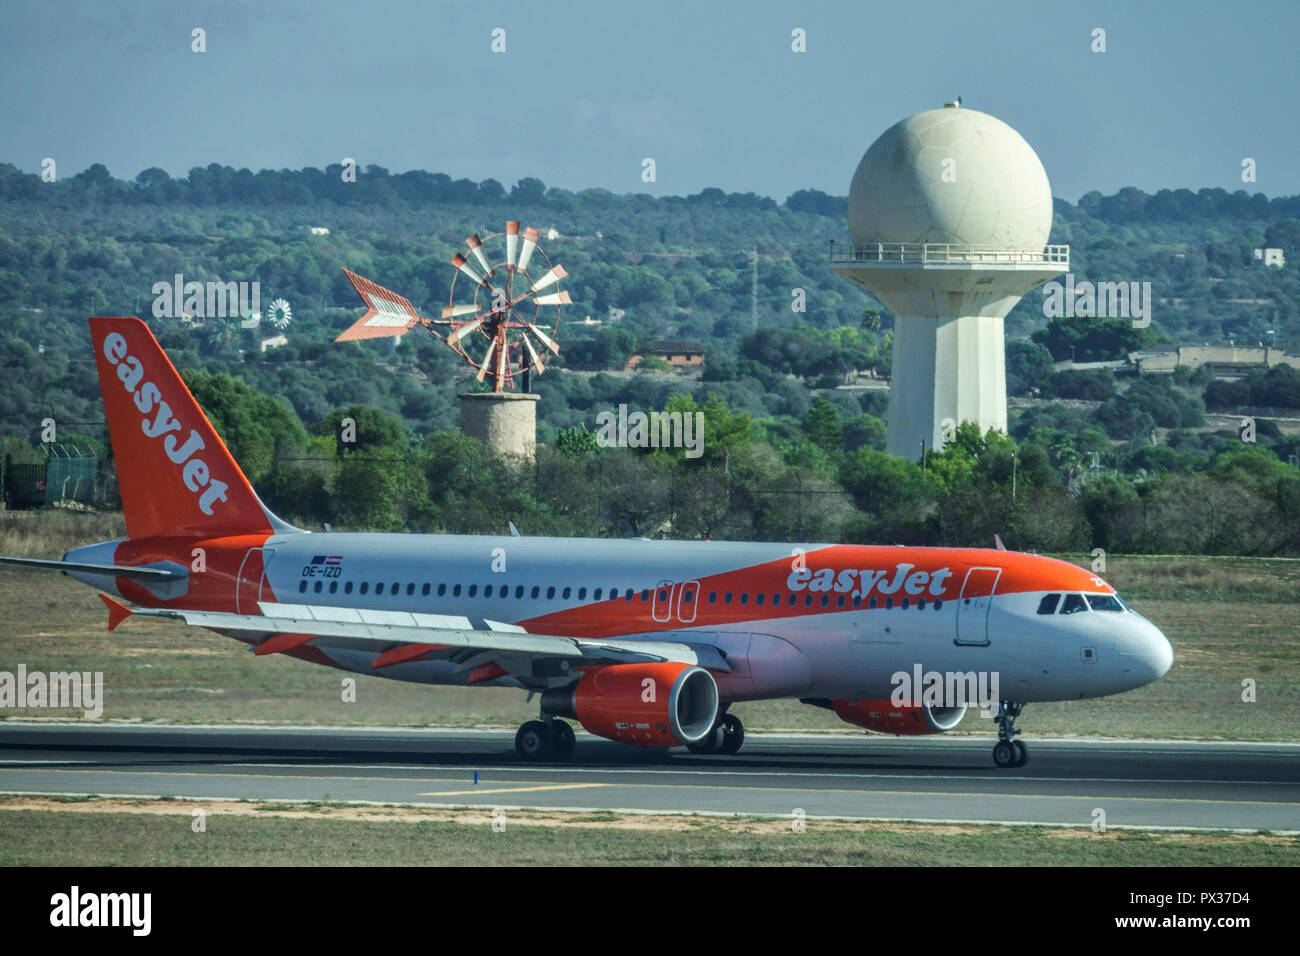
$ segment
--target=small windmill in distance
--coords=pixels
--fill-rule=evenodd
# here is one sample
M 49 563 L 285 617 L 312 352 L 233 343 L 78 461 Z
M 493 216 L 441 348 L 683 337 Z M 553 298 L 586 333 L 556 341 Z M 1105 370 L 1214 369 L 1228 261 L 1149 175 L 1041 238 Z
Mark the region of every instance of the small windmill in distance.
M 560 308 L 571 303 L 570 294 L 559 286 L 568 274 L 561 265 L 553 263 L 538 244 L 539 230 L 528 227 L 521 234 L 519 221 L 508 221 L 505 231 L 482 238 L 476 233 L 466 239 L 467 253 L 457 253 L 450 261 L 454 271 L 448 300 L 438 319 L 422 317 L 409 300 L 345 268 L 344 272 L 367 306 L 367 312 L 334 340 L 338 342 L 402 336 L 418 323 L 468 361 L 478 382 L 492 381 L 492 393 L 461 393 L 461 429 L 485 441 L 502 453 L 534 457 L 537 395 L 531 393 L 531 374 L 543 372 L 550 355 L 559 355 L 558 335 Z M 517 380 L 522 379 L 522 392 L 514 391 Z
M 438 319 L 422 317 L 407 299 L 344 268 L 345 273 L 367 306 L 366 314 L 334 340 L 341 342 L 403 335 L 419 323 L 464 358 L 476 371 L 476 381 L 492 380 L 494 392 L 503 393 L 514 389 L 516 377 L 523 377 L 523 391 L 530 391 L 532 373 L 545 371 L 544 352 L 559 355 L 558 335 L 560 307 L 571 304 L 570 294 L 559 286 L 568 275 L 563 266 L 553 263 L 538 244 L 539 230 L 527 227 L 521 234 L 519 221 L 509 221 L 504 232 L 482 238 L 476 233 L 466 239 L 467 252 L 452 257 L 453 274 L 449 299 Z M 494 261 L 492 250 L 504 256 Z

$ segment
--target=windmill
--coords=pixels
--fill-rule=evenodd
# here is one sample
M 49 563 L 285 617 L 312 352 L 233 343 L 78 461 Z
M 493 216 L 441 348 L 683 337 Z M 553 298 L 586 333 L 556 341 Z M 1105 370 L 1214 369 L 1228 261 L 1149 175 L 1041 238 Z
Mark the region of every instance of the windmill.
M 437 318 L 422 318 L 408 300 L 346 269 L 343 270 L 369 308 L 356 323 L 337 337 L 336 341 L 400 336 L 419 323 L 475 367 L 477 382 L 490 380 L 496 393 L 513 390 L 518 376 L 523 378 L 523 391 L 530 391 L 532 372 L 541 373 L 552 356 L 559 354 L 558 335 L 560 308 L 571 303 L 570 294 L 559 286 L 568 275 L 563 266 L 552 262 L 538 243 L 539 230 L 531 228 L 521 229 L 518 221 L 508 221 L 504 232 L 481 237 L 476 233 L 465 239 L 466 251 L 458 253 L 450 260 L 453 271 L 448 301 Z

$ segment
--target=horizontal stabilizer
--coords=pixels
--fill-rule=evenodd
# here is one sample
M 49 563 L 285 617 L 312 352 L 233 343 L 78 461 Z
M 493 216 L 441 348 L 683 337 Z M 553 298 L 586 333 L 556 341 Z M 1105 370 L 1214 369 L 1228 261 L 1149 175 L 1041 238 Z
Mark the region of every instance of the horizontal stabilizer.
M 70 562 L 58 560 L 0 556 L 0 562 L 52 570 L 85 572 L 158 581 L 174 580 L 186 577 L 184 572 L 155 568 L 92 563 Z

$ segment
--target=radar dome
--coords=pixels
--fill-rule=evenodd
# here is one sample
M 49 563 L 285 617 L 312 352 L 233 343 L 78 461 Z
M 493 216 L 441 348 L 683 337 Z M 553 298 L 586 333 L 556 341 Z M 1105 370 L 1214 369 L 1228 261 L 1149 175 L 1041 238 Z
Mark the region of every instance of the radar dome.
M 1050 187 L 1043 165 L 1027 142 L 1011 126 L 984 112 L 951 106 L 911 115 L 885 131 L 864 154 L 853 177 L 848 198 L 848 221 L 853 242 L 857 245 L 880 242 L 915 242 L 977 244 L 1040 250 L 1047 243 L 1054 214 Z

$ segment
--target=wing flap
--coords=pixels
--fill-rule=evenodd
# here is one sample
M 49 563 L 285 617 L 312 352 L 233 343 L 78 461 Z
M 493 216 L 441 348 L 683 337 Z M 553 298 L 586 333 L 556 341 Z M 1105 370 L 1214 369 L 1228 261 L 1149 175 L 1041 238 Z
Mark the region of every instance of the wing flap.
M 517 626 L 493 621 L 472 622 L 464 617 L 366 609 L 264 603 L 260 606 L 269 614 L 245 615 L 226 612 L 162 608 L 134 608 L 135 615 L 179 619 L 186 623 L 227 633 L 264 636 L 257 653 L 272 653 L 311 642 L 316 647 L 377 651 L 376 669 L 441 651 L 470 652 L 476 657 L 487 651 L 492 659 L 502 654 L 522 660 L 541 658 L 566 659 L 588 665 L 607 663 L 659 662 L 669 661 L 694 664 L 725 672 L 732 668 L 712 645 L 627 639 L 592 639 L 529 633 Z

